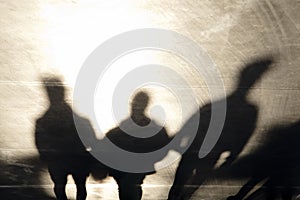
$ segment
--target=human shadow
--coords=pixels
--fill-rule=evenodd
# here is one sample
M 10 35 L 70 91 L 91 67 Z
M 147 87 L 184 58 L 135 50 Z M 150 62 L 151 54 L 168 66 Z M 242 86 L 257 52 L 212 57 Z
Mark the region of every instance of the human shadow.
M 228 168 L 237 157 L 243 149 L 256 127 L 258 113 L 258 109 L 256 105 L 248 100 L 247 96 L 251 88 L 262 76 L 268 69 L 270 64 L 272 63 L 271 59 L 265 58 L 249 63 L 240 73 L 238 82 L 234 91 L 226 98 L 207 104 L 200 108 L 200 120 L 196 136 L 187 150 L 183 154 L 175 174 L 175 178 L 168 197 L 169 200 L 182 199 L 189 199 L 205 180 L 215 172 Z M 220 136 L 213 148 L 204 158 L 199 158 L 199 152 L 209 127 L 212 114 L 212 104 L 218 105 L 224 103 L 225 100 L 227 104 L 227 110 L 224 125 Z M 187 121 L 183 127 L 177 134 L 189 133 L 189 132 L 195 121 L 197 112 Z M 223 163 L 219 165 L 218 162 L 225 154 L 228 154 Z
M 169 138 L 165 128 L 157 124 L 154 120 L 149 118 L 145 113 L 145 111 L 149 103 L 149 95 L 145 92 L 142 91 L 135 94 L 131 107 L 131 113 L 130 117 L 124 120 L 120 123 L 118 127 L 114 128 L 107 133 L 106 136 L 110 141 L 120 148 L 126 151 L 138 153 L 148 153 L 160 149 L 169 143 L 171 139 Z M 141 199 L 142 195 L 142 190 L 141 185 L 144 179 L 147 175 L 155 173 L 155 169 L 154 166 L 155 162 L 151 163 L 153 170 L 150 172 L 140 173 L 129 172 L 123 171 L 119 169 L 110 168 L 109 174 L 114 178 L 118 185 L 119 195 L 119 200 L 137 200 Z M 159 130 L 159 132 L 149 138 L 146 134 L 145 136 L 146 132 L 151 132 Z M 139 127 L 145 128 L 141 133 Z M 140 163 L 130 163 L 133 165 L 137 165 Z M 161 155 L 161 160 L 164 156 L 166 155 Z M 121 165 L 126 163 L 118 163 Z
M 298 121 L 289 125 L 282 126 L 278 126 L 270 130 L 268 133 L 269 138 L 264 146 L 260 148 L 247 157 L 254 161 L 252 163 L 253 172 L 251 177 L 242 187 L 236 195 L 226 198 L 229 200 L 240 200 L 244 199 L 251 200 L 257 199 L 276 200 L 280 195 L 283 200 L 292 200 L 294 195 L 300 192 L 298 188 L 300 184 L 300 158 L 299 154 L 300 148 L 299 144 L 300 136 L 300 121 Z M 249 192 L 262 181 L 266 182 L 258 189 L 251 193 Z
M 56 77 L 51 77 L 43 79 L 44 87 L 48 96 L 50 104 L 47 111 L 36 121 L 35 138 L 35 143 L 40 155 L 41 160 L 47 164 L 49 173 L 51 178 L 54 183 L 54 192 L 58 200 L 66 200 L 67 198 L 65 190 L 68 175 L 72 175 L 76 185 L 77 191 L 76 200 L 85 200 L 87 195 L 86 186 L 86 180 L 89 174 L 91 165 L 94 160 L 92 158 L 86 148 L 81 141 L 76 128 L 73 117 L 76 117 L 79 125 L 84 127 L 84 137 L 88 138 L 85 140 L 96 140 L 95 134 L 89 121 L 75 113 L 65 100 L 65 89 L 60 79 Z

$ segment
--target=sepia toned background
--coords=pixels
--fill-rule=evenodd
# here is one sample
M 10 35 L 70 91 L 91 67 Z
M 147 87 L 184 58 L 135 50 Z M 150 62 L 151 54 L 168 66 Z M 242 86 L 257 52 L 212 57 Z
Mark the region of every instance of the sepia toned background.
M 84 61 L 93 50 L 103 42 L 115 35 L 138 28 L 161 28 L 175 31 L 197 42 L 209 55 L 219 70 L 224 83 L 226 94 L 232 92 L 237 81 L 239 72 L 250 62 L 266 56 L 274 59 L 270 69 L 252 89 L 248 99 L 258 106 L 259 112 L 257 125 L 251 138 L 245 147 L 240 157 L 248 154 L 264 144 L 268 130 L 275 126 L 290 124 L 299 120 L 300 116 L 300 56 L 300 0 L 262 0 L 199 1 L 195 0 L 182 1 L 178 0 L 171 1 L 155 0 L 142 1 L 134 0 L 114 0 L 110 1 L 94 0 L 48 0 L 40 1 L 0 0 L 0 130 L 0 192 L 9 199 L 50 199 L 54 197 L 53 186 L 45 166 L 39 160 L 38 152 L 35 146 L 34 132 L 36 120 L 43 115 L 49 105 L 41 78 L 56 75 L 64 80 L 63 84 L 67 91 L 66 101 L 73 104 L 72 94 L 77 76 Z M 120 77 L 136 67 L 150 63 L 159 63 L 179 71 L 196 93 L 195 97 L 201 106 L 210 99 L 204 80 L 190 70 L 189 64 L 174 56 L 163 52 L 144 51 L 129 54 L 114 63 L 114 70 L 107 79 L 104 89 L 95 94 L 95 108 L 100 117 L 98 121 L 91 121 L 97 131 L 95 124 L 101 122 L 105 132 L 119 123 L 112 120 L 109 112 L 102 112 L 101 108 L 109 106 L 113 85 L 119 80 L 113 77 Z M 152 104 L 159 104 L 164 108 L 167 117 L 166 128 L 170 135 L 174 135 L 188 118 L 181 118 L 179 105 L 176 101 L 176 95 L 189 95 L 183 86 L 181 94 L 173 95 L 164 88 L 147 86 L 146 89 L 150 95 Z M 246 181 L 246 177 L 234 177 L 229 175 L 220 177 L 212 177 L 205 182 L 194 195 L 194 199 L 225 199 L 229 195 L 236 193 Z M 145 179 L 143 186 L 143 199 L 166 199 L 173 180 L 177 161 Z M 90 176 L 88 183 L 88 199 L 116 199 L 118 194 L 116 184 L 112 178 L 97 180 Z M 80 102 L 75 101 L 74 109 L 83 116 L 89 118 Z M 75 186 L 70 179 L 67 189 L 69 196 L 74 198 Z M 163 78 L 171 78 L 166 74 L 159 74 Z M 156 119 L 160 121 L 159 114 Z

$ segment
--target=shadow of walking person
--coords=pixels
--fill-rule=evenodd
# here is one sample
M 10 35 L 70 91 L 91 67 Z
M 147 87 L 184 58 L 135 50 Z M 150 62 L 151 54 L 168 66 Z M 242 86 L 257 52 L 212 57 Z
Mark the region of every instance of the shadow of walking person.
M 148 105 L 149 101 L 149 97 L 147 93 L 143 92 L 138 92 L 134 97 L 131 107 L 131 114 L 130 118 L 126 119 L 119 124 L 119 126 L 109 131 L 106 136 L 109 140 L 120 148 L 126 151 L 138 153 L 145 153 L 152 152 L 156 150 L 160 149 L 169 143 L 171 139 L 169 138 L 167 133 L 165 129 L 157 124 L 154 120 L 147 117 L 145 111 Z M 141 185 L 144 179 L 147 175 L 155 173 L 154 162 L 153 165 L 153 171 L 145 173 L 133 173 L 122 171 L 115 169 L 111 168 L 109 173 L 116 181 L 118 185 L 119 189 L 119 200 L 137 200 L 141 199 L 142 195 L 142 190 Z M 159 131 L 154 136 L 148 137 L 146 133 Z M 143 127 L 144 132 L 140 132 L 141 129 L 137 127 Z M 166 155 L 161 155 L 162 160 Z
M 95 135 L 92 127 L 89 121 L 74 113 L 72 109 L 65 101 L 65 91 L 61 81 L 57 78 L 47 78 L 43 80 L 44 82 L 44 86 L 48 96 L 50 104 L 48 110 L 36 121 L 35 140 L 41 159 L 46 162 L 51 178 L 54 183 L 54 191 L 58 200 L 66 200 L 67 198 L 65 189 L 67 182 L 67 176 L 72 175 L 76 185 L 77 191 L 76 200 L 85 200 L 87 195 L 86 186 L 86 180 L 89 174 L 90 166 L 92 159 L 78 136 L 73 117 L 80 119 L 80 125 L 85 127 L 85 134 L 88 139 L 95 140 Z
M 262 59 L 249 64 L 242 70 L 235 90 L 225 99 L 210 103 L 200 108 L 200 120 L 197 134 L 191 145 L 183 155 L 175 174 L 175 178 L 168 197 L 169 200 L 182 199 L 189 199 L 200 186 L 212 173 L 230 166 L 240 153 L 251 136 L 256 126 L 258 111 L 257 106 L 251 102 L 247 100 L 247 96 L 251 88 L 267 70 L 272 61 L 268 59 Z M 199 152 L 210 124 L 212 110 L 211 109 L 212 104 L 216 105 L 225 101 L 227 104 L 227 109 L 225 122 L 220 136 L 217 142 L 211 151 L 203 158 L 199 158 Z M 195 115 L 190 118 L 179 132 L 178 134 L 188 133 L 191 126 L 195 120 Z M 224 162 L 219 166 L 217 166 L 219 159 L 227 155 Z
M 300 182 L 299 180 L 300 176 L 300 158 L 299 154 L 300 148 L 299 144 L 300 134 L 300 121 L 286 126 L 275 127 L 275 128 L 268 132 L 269 139 L 266 144 L 251 155 L 247 156 L 255 160 L 253 166 L 253 174 L 247 182 L 239 191 L 236 195 L 226 198 L 229 200 L 240 200 L 244 199 L 251 200 L 258 199 L 275 200 L 280 195 L 283 200 L 292 200 L 293 196 L 300 192 L 299 190 Z M 259 183 L 264 180 L 266 180 L 264 184 L 252 193 L 249 192 Z

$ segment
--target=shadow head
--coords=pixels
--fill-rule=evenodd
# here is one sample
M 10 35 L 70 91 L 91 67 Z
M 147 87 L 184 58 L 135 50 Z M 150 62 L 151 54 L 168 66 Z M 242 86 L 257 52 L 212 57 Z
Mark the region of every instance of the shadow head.
M 43 85 L 47 93 L 48 97 L 49 100 L 51 104 L 57 103 L 61 103 L 64 102 L 65 94 L 65 89 L 63 85 L 63 83 L 61 79 L 57 77 L 48 77 L 42 79 Z
M 148 94 L 145 92 L 143 91 L 136 93 L 132 101 L 131 106 L 131 114 L 134 115 L 139 115 L 144 114 L 147 107 L 148 107 L 150 98 Z
M 260 80 L 263 75 L 270 69 L 270 65 L 273 63 L 272 59 L 268 58 L 265 59 L 257 60 L 247 65 L 241 72 L 239 78 L 238 87 L 243 88 L 249 88 L 253 86 L 258 80 Z

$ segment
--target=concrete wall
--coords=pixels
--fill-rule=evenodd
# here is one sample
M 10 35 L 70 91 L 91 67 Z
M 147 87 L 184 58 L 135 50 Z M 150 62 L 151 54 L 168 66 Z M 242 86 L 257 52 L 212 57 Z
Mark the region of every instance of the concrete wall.
M 186 36 L 197 42 L 206 51 L 220 71 L 227 94 L 233 91 L 240 71 L 251 61 L 266 56 L 271 56 L 274 62 L 269 70 L 252 89 L 248 99 L 257 105 L 259 112 L 257 125 L 253 136 L 242 153 L 246 155 L 264 143 L 268 130 L 275 125 L 288 124 L 298 121 L 300 116 L 300 82 L 299 77 L 300 29 L 300 4 L 298 0 L 274 1 L 237 0 L 225 1 L 176 1 L 113 1 L 105 2 L 93 0 L 85 1 L 74 0 L 54 1 L 25 1 L 11 0 L 9 1 L 0 1 L 0 71 L 0 132 L 1 136 L 0 145 L 1 178 L 0 189 L 10 199 L 46 199 L 54 196 L 52 189 L 52 183 L 45 167 L 39 160 L 34 141 L 34 130 L 36 121 L 48 107 L 48 100 L 40 78 L 49 75 L 58 75 L 64 79 L 64 85 L 68 91 L 66 101 L 72 103 L 72 94 L 78 73 L 83 62 L 93 49 L 112 36 L 132 29 L 153 27 L 173 30 Z M 206 85 L 199 83 L 204 80 L 194 74 L 186 63 L 174 58 L 169 58 L 162 53 L 149 58 L 147 52 L 137 59 L 133 57 L 119 65 L 135 65 L 155 61 L 160 61 L 169 66 L 183 70 L 180 75 L 187 79 L 196 93 L 197 101 L 203 104 L 208 98 Z M 144 199 L 165 199 L 173 180 L 176 167 L 176 163 L 146 178 L 144 186 Z M 195 194 L 195 198 L 221 199 L 236 192 L 243 182 L 234 180 L 220 180 L 210 181 Z M 88 188 L 89 199 L 113 199 L 117 197 L 117 186 L 111 178 L 97 182 L 90 177 Z M 176 120 L 179 111 L 175 109 L 177 104 L 173 105 L 171 96 L 153 88 L 153 102 L 160 101 L 167 108 L 167 113 L 171 113 L 167 128 L 173 135 L 180 127 Z M 68 188 L 69 194 L 73 194 L 74 185 L 70 184 Z M 113 122 L 107 121 L 106 128 L 113 127 Z M 188 95 L 183 88 L 182 95 Z M 84 115 L 84 109 L 77 108 Z

